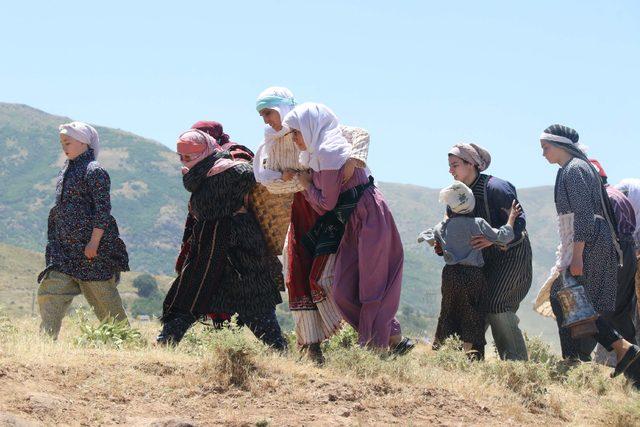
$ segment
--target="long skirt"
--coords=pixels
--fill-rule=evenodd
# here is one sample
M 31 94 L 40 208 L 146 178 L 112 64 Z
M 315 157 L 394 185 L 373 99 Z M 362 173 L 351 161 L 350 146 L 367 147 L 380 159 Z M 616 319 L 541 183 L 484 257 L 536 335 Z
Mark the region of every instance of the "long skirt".
M 333 274 L 335 262 L 335 255 L 331 255 L 324 260 L 321 266 L 314 267 L 314 261 L 309 253 L 302 243 L 301 239 L 314 225 L 318 216 L 301 193 L 296 193 L 292 204 L 291 225 L 287 240 L 287 273 L 286 282 L 289 298 L 289 307 L 295 322 L 295 330 L 298 344 L 303 345 L 318 343 L 328 338 L 341 328 L 342 322 L 342 317 L 332 297 Z
M 395 316 L 399 305 L 402 279 L 403 261 L 404 257 L 401 239 L 392 215 L 381 192 L 375 187 L 370 187 L 363 193 L 346 226 L 344 234 L 336 255 L 333 295 L 336 303 L 345 320 L 359 332 L 359 344 L 385 348 L 389 345 L 390 335 L 399 335 L 401 331 L 400 325 Z

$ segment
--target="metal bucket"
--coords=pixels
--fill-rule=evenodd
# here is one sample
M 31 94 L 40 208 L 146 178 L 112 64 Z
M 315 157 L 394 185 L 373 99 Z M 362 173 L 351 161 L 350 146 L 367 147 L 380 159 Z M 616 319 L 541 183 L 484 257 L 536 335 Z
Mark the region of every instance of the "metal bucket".
M 597 313 L 593 308 L 586 294 L 584 287 L 578 283 L 578 281 L 566 271 L 563 274 L 563 288 L 556 294 L 561 306 L 564 318 L 563 327 L 570 328 L 572 338 L 578 338 L 595 335 L 598 331 L 594 321 L 599 317 Z

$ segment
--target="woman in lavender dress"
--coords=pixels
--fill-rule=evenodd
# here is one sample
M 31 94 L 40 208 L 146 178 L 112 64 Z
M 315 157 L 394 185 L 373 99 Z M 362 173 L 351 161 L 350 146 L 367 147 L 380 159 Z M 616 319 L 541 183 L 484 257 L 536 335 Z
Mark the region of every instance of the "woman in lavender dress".
M 343 183 L 344 166 L 352 149 L 338 128 L 338 119 L 329 108 L 320 104 L 306 103 L 298 106 L 285 116 L 284 125 L 293 131 L 296 144 L 302 152 L 300 158 L 302 164 L 309 167 L 309 172 L 296 172 L 301 184 L 305 187 L 304 196 L 320 216 L 312 229 L 302 241 L 314 257 L 325 257 L 332 253 L 336 253 L 333 294 L 336 303 L 346 321 L 358 331 L 360 345 L 381 349 L 390 347 L 397 353 L 404 354 L 415 345 L 411 340 L 402 338 L 400 325 L 395 317 L 399 304 L 402 279 L 403 255 L 402 243 L 392 215 L 381 192 L 374 186 L 372 177 L 368 177 L 363 169 L 357 169 L 349 180 Z

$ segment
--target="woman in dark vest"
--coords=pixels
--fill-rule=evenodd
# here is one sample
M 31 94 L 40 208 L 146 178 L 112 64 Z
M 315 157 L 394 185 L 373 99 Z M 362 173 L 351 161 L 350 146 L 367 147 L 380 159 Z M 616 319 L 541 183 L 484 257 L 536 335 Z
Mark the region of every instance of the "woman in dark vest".
M 482 236 L 473 237 L 472 244 L 475 249 L 482 249 L 485 262 L 483 271 L 487 279 L 488 287 L 483 293 L 481 307 L 487 314 L 487 323 L 491 328 L 496 347 L 501 358 L 508 360 L 528 360 L 527 350 L 516 313 L 521 302 L 529 291 L 532 280 L 532 256 L 531 247 L 526 230 L 526 220 L 524 212 L 516 220 L 514 228 L 514 240 L 506 245 L 496 245 Z M 488 151 L 475 144 L 455 144 L 448 153 L 449 171 L 455 179 L 464 183 L 472 189 L 476 199 L 476 204 L 473 215 L 484 219 L 494 228 L 499 228 L 507 223 L 513 200 L 517 199 L 516 189 L 511 183 L 483 173 L 490 165 L 491 157 Z

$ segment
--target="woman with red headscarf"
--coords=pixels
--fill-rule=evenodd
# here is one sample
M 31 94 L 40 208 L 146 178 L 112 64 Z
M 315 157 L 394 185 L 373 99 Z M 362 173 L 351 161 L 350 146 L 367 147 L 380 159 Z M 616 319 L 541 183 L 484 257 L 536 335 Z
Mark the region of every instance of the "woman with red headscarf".
M 193 129 L 181 134 L 177 142 L 177 150 L 183 165 L 183 182 L 185 189 L 191 193 L 189 204 L 191 223 L 185 233 L 189 248 L 179 268 L 178 274 L 165 298 L 162 319 L 163 328 L 157 339 L 159 343 L 177 344 L 192 324 L 209 313 L 238 313 L 239 321 L 251 329 L 254 334 L 269 346 L 281 350 L 287 347 L 276 318 L 275 307 L 282 301 L 269 267 L 269 256 L 262 232 L 255 218 L 247 210 L 245 205 L 248 192 L 256 185 L 251 164 L 242 158 L 234 158 L 228 150 L 223 150 L 221 146 L 229 143 L 227 135 L 222 132 L 222 125 L 216 124 L 220 128 L 216 138 L 201 130 Z

